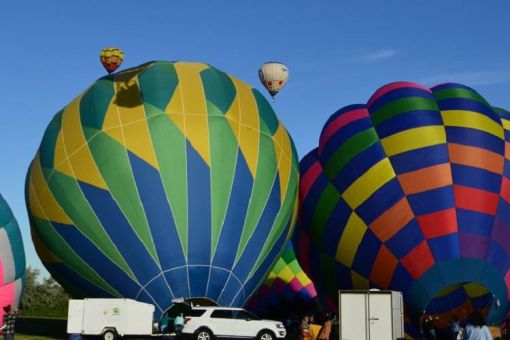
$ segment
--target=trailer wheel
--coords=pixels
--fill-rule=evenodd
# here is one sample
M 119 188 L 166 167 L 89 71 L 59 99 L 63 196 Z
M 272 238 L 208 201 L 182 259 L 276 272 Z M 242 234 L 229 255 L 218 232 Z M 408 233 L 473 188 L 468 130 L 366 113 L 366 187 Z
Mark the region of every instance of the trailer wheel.
M 107 330 L 103 333 L 102 338 L 104 340 L 116 340 L 117 338 L 117 332 L 116 334 L 115 330 Z

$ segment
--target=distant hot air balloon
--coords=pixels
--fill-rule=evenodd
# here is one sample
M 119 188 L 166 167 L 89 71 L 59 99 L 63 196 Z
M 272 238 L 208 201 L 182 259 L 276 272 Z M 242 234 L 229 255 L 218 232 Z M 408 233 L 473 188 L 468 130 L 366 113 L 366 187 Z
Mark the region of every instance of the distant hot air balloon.
M 260 67 L 259 72 L 259 78 L 263 85 L 268 91 L 272 97 L 273 102 L 274 100 L 274 96 L 276 96 L 287 82 L 289 75 L 289 71 L 287 66 L 282 63 L 276 62 L 267 62 Z
M 444 84 L 429 88 L 412 83 L 399 82 L 387 85 L 378 90 L 366 104 L 348 106 L 333 114 L 323 128 L 318 147 L 303 158 L 300 164 L 300 223 L 293 240 L 300 263 L 313 281 L 319 295 L 330 309 L 337 310 L 338 289 L 358 289 L 372 287 L 402 291 L 410 320 L 416 322 L 422 310 L 439 317 L 438 326 L 445 327 L 454 315 L 465 319 L 473 309 L 484 311 L 492 323 L 502 322 L 509 311 L 510 255 L 510 113 L 494 108 L 473 89 L 459 84 Z
M 124 59 L 124 54 L 122 50 L 118 48 L 109 47 L 101 50 L 100 55 L 100 60 L 102 64 L 109 74 L 115 71 L 120 66 Z
M 109 296 L 132 298 L 154 304 L 159 315 L 166 310 L 175 298 L 208 298 L 222 305 L 242 306 L 264 280 L 292 233 L 297 214 L 298 172 L 297 156 L 291 138 L 263 95 L 251 86 L 213 67 L 201 63 L 171 62 L 151 62 L 100 79 L 55 116 L 46 130 L 39 150 L 29 169 L 26 192 L 33 238 L 39 255 L 51 274 L 73 295 L 94 297 Z
M 14 308 L 18 306 L 24 285 L 25 273 L 25 257 L 21 233 L 18 225 L 7 203 L 0 194 L 0 287 L 0 307 L 10 305 Z M 4 311 L 0 308 L 0 326 L 3 322 L 3 317 Z

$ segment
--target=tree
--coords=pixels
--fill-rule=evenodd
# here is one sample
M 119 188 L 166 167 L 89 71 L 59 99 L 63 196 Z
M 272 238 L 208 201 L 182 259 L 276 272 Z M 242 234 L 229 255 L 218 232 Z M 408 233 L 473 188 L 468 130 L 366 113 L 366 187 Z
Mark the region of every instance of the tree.
M 69 296 L 59 284 L 51 277 L 42 279 L 42 283 L 38 280 L 40 275 L 40 270 L 29 267 L 26 269 L 25 284 L 25 288 L 21 302 L 21 311 L 23 315 L 28 316 L 61 317 L 67 316 L 67 311 Z

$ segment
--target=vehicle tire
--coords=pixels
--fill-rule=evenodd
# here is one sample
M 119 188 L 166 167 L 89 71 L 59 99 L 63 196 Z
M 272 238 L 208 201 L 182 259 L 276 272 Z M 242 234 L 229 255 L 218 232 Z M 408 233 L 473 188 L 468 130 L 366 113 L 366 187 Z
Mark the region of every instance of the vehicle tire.
M 259 333 L 257 337 L 258 340 L 275 340 L 276 338 L 276 337 L 273 332 L 265 330 Z
M 213 340 L 214 338 L 214 337 L 211 331 L 207 329 L 203 328 L 195 332 L 194 340 Z
M 117 333 L 113 330 L 106 330 L 102 335 L 102 339 L 105 340 L 116 340 L 117 338 Z

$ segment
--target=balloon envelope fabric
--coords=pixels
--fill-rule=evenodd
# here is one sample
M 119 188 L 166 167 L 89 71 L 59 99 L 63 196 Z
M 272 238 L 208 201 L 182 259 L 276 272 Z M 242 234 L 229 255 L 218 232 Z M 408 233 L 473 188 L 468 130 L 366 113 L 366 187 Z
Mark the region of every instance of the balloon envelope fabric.
M 108 296 L 133 298 L 155 304 L 159 314 L 169 307 L 173 298 L 206 297 L 222 305 L 241 306 L 265 278 L 282 251 L 295 223 L 298 198 L 298 164 L 292 140 L 265 98 L 249 85 L 206 64 L 179 62 L 152 62 L 100 79 L 55 116 L 46 130 L 39 150 L 29 169 L 26 188 L 26 195 L 34 243 L 41 259 L 52 275 L 75 296 L 101 297 Z
M 3 324 L 3 318 L 4 312 L 2 307 L 10 305 L 14 308 L 18 306 L 21 296 L 24 284 L 25 272 L 25 257 L 21 233 L 17 222 L 4 198 L 0 194 L 0 324 Z
M 458 307 L 469 300 L 467 294 L 460 303 L 459 294 L 452 287 L 473 283 L 483 287 L 490 293 L 489 322 L 501 322 L 508 311 L 510 251 L 510 114 L 504 110 L 492 108 L 474 89 L 458 84 L 441 84 L 430 89 L 414 83 L 400 82 L 387 85 L 378 90 L 365 105 L 353 105 L 343 108 L 331 116 L 323 128 L 318 147 L 303 158 L 300 164 L 300 224 L 296 231 L 294 241 L 300 262 L 315 284 L 319 295 L 330 309 L 337 310 L 337 289 L 366 288 L 373 287 L 403 291 L 408 314 L 415 323 L 422 310 L 450 317 L 462 310 Z M 483 310 L 473 303 L 472 308 Z
M 467 319 L 470 315 L 472 311 L 477 310 L 481 311 L 486 315 L 494 302 L 492 294 L 483 285 L 476 283 L 463 283 L 451 286 L 438 293 L 429 304 L 427 311 L 429 314 L 438 317 L 437 326 L 440 328 L 447 328 L 449 325 L 448 321 L 451 319 L 451 315 L 455 315 L 460 319 Z
M 315 288 L 309 277 L 305 274 L 297 260 L 292 242 L 289 242 L 281 256 L 278 260 L 266 279 L 247 304 L 247 308 L 262 316 L 279 319 L 283 316 L 289 316 L 292 314 L 303 314 L 311 312 L 319 312 L 321 309 Z

